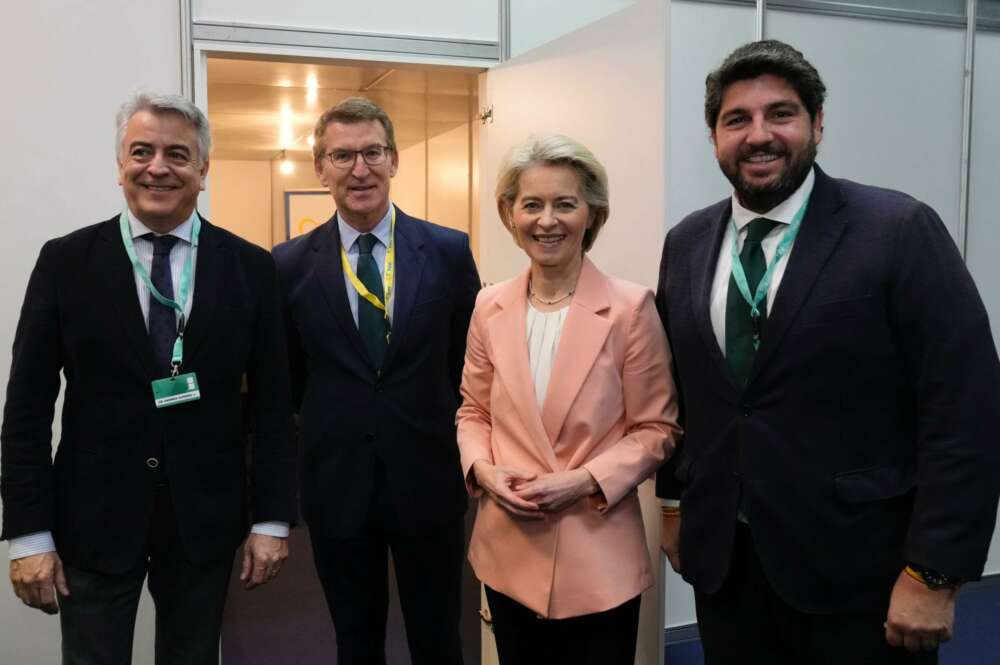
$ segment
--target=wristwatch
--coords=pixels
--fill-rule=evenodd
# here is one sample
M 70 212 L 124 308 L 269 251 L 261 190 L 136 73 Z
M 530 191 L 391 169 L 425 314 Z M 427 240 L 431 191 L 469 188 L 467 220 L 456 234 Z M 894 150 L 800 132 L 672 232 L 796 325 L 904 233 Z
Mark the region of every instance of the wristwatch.
M 930 590 L 935 590 L 958 587 L 962 582 L 959 578 L 946 575 L 932 569 L 910 563 L 907 567 L 914 572 L 920 581 L 922 581 Z

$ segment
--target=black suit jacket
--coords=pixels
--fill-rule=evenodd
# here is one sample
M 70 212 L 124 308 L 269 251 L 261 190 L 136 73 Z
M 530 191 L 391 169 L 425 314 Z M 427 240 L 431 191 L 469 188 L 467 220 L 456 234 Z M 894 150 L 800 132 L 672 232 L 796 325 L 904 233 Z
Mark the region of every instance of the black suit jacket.
M 456 442 L 455 416 L 469 320 L 480 284 L 466 234 L 412 218 L 397 208 L 395 240 L 396 272 L 392 333 L 381 376 L 374 371 L 351 313 L 340 258 L 341 245 L 336 216 L 313 231 L 273 249 L 286 308 L 294 393 L 300 417 L 302 465 L 303 515 L 314 531 L 340 537 L 356 536 L 363 530 L 377 479 L 384 473 L 385 485 L 380 487 L 397 522 L 386 526 L 402 530 L 423 530 L 465 511 L 466 497 Z
M 727 574 L 741 493 L 761 562 L 775 590 L 799 610 L 824 612 L 883 607 L 905 560 L 968 580 L 980 577 L 994 525 L 1000 477 L 1000 371 L 985 309 L 952 239 L 933 209 L 903 194 L 827 177 L 818 167 L 809 206 L 770 313 L 748 385 L 741 391 L 733 382 L 709 321 L 709 294 L 724 231 L 732 212 L 729 198 L 687 217 L 666 237 L 657 300 L 674 353 L 686 434 L 680 453 L 658 474 L 658 495 L 682 499 L 681 556 L 684 577 L 703 593 L 719 590 Z
M 132 267 L 123 247 L 117 217 L 45 243 L 30 279 L 16 334 L 2 430 L 4 539 L 51 529 L 61 558 L 75 567 L 116 574 L 132 568 L 144 556 L 147 526 L 155 490 L 155 476 L 145 464 L 149 456 L 162 454 L 185 554 L 197 562 L 230 555 L 246 533 L 246 452 L 241 430 L 241 379 L 246 375 L 253 418 L 250 516 L 253 521 L 294 520 L 294 452 L 290 437 L 289 385 L 281 311 L 273 262 L 267 252 L 207 222 L 202 224 L 197 260 L 193 306 L 186 332 L 182 372 L 196 371 L 202 399 L 163 409 L 155 408 L 150 382 L 155 378 L 151 348 L 138 301 Z M 66 384 L 60 441 L 54 464 L 51 459 L 51 424 L 62 371 Z

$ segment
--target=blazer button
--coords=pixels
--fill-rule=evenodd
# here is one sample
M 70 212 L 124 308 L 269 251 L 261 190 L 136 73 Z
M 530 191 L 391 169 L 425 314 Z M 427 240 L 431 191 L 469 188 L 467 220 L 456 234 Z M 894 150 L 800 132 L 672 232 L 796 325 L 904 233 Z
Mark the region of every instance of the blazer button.
M 154 457 L 149 457 L 146 461 L 147 467 L 151 469 L 157 469 L 160 464 L 159 460 Z
M 749 417 L 752 415 L 752 411 L 750 407 L 747 405 L 743 405 L 742 410 L 743 408 L 742 415 L 745 417 Z
M 372 442 L 376 439 L 376 435 L 371 432 L 365 433 L 365 437 L 366 441 Z

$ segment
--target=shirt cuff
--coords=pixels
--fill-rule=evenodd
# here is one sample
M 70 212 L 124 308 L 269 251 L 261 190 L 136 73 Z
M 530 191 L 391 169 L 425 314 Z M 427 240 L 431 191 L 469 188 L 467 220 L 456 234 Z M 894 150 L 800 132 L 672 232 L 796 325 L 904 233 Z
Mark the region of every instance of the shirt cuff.
M 289 535 L 289 523 L 281 521 L 270 521 L 252 524 L 251 533 L 281 538 L 287 538 Z
M 670 499 L 660 498 L 661 507 L 668 508 L 680 508 L 681 504 L 680 500 L 676 499 Z
M 9 542 L 9 559 L 13 560 L 49 552 L 54 552 L 56 549 L 51 530 L 37 532 L 13 538 Z

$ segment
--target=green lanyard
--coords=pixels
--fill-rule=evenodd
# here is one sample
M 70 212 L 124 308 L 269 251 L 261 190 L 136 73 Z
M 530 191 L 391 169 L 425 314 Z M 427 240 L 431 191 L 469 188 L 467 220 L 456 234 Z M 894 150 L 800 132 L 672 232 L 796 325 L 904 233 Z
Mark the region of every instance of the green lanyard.
M 198 245 L 198 240 L 201 224 L 200 216 L 195 212 L 193 219 L 190 243 L 192 248 L 188 253 L 180 278 L 178 301 L 167 298 L 160 293 L 153 284 L 147 271 L 140 261 L 136 252 L 128 219 L 128 212 L 127 208 L 121 213 L 119 224 L 123 244 L 134 269 L 152 294 L 160 303 L 177 311 L 179 315 L 178 326 L 178 335 L 173 347 L 171 362 L 172 367 L 171 375 L 176 377 L 183 359 L 183 337 L 186 324 L 184 312 L 190 293 L 193 274 L 193 256 L 194 250 Z
M 739 257 L 738 240 L 739 231 L 733 218 L 731 217 L 733 236 L 731 251 L 732 261 L 732 275 L 740 293 L 751 309 L 751 317 L 755 322 L 760 316 L 759 304 L 764 301 L 777 266 L 781 259 L 788 253 L 798 233 L 808 205 L 808 197 L 785 230 L 773 257 L 769 263 L 763 276 L 757 286 L 755 293 L 751 296 L 744 269 Z

